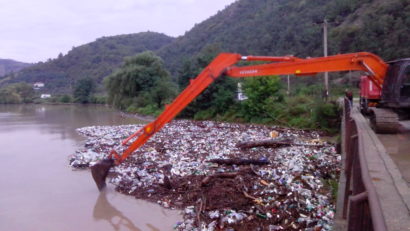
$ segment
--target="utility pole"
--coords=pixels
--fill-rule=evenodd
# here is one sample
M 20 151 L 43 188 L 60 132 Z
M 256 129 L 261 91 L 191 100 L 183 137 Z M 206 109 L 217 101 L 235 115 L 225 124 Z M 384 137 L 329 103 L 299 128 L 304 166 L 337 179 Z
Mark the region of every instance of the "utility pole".
M 327 57 L 328 55 L 327 37 L 327 20 L 325 17 L 323 24 L 323 38 L 324 46 L 323 44 L 324 50 L 324 57 Z M 324 82 L 325 88 L 324 95 L 325 101 L 327 101 L 329 94 L 329 87 L 328 76 L 328 72 L 325 72 L 324 75 Z
M 290 77 L 291 76 L 287 75 L 287 94 L 289 97 L 290 93 Z

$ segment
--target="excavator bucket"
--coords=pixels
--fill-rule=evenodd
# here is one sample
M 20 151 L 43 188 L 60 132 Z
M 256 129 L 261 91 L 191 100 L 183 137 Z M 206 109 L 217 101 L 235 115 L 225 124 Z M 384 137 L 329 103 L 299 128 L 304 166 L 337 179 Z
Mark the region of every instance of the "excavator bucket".
M 114 166 L 114 160 L 112 159 L 103 159 L 90 168 L 92 169 L 91 170 L 92 176 L 97 186 L 100 191 L 106 186 L 106 178 L 109 172 L 110 168 Z

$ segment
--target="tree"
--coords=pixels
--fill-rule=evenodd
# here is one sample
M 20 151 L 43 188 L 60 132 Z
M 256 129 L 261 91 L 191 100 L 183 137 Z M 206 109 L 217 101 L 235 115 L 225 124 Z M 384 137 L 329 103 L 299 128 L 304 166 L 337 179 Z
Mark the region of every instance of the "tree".
M 0 89 L 0 103 L 3 104 L 17 104 L 22 102 L 22 100 L 19 94 L 18 94 L 12 89 L 8 87 Z
M 280 80 L 278 76 L 269 76 L 265 77 L 257 77 L 245 79 L 244 84 L 244 92 L 248 98 L 242 105 L 242 113 L 245 118 L 250 121 L 255 118 L 257 119 L 266 118 L 277 118 L 283 108 L 283 104 L 284 98 L 283 92 L 281 91 L 282 87 Z
M 91 102 L 90 101 L 90 97 L 95 87 L 95 83 L 94 80 L 88 77 L 80 79 L 76 82 L 73 94 L 74 98 L 74 101 L 78 103 L 83 103 L 83 104 Z
M 175 87 L 171 81 L 170 75 L 164 67 L 162 60 L 152 52 L 144 52 L 132 57 L 126 58 L 123 66 L 113 74 L 109 76 L 105 79 L 105 85 L 108 92 L 108 103 L 114 105 L 115 107 L 123 110 L 132 107 L 133 111 L 147 106 L 154 107 L 159 110 L 161 107 L 175 95 Z
M 9 86 L 9 87 L 13 89 L 13 91 L 21 97 L 22 103 L 29 103 L 33 102 L 34 96 L 35 96 L 35 92 L 31 84 L 30 84 L 23 82 L 19 82 L 21 83 L 16 83 Z
M 17 83 L 9 85 L 0 89 L 0 103 L 7 104 L 28 103 L 34 102 L 33 101 L 35 94 L 32 85 L 28 84 L 29 83 L 19 82 L 21 83 Z
M 153 102 L 156 104 L 157 108 L 161 108 L 164 104 L 165 103 L 169 103 L 166 101 L 169 101 L 177 94 L 175 85 L 170 81 L 168 80 L 164 80 L 162 81 L 157 81 L 155 85 L 152 89 L 152 94 L 151 94 Z
M 231 107 L 235 104 L 236 80 L 231 78 L 221 76 L 207 88 L 181 113 L 181 116 L 186 117 L 192 117 L 200 119 L 209 119 L 219 114 L 223 114 Z M 221 51 L 219 44 L 211 44 L 203 49 L 192 61 L 186 61 L 183 65 L 183 67 L 179 73 L 180 78 L 178 80 L 179 87 L 182 89 L 186 87 L 189 83 L 190 79 L 195 78 Z

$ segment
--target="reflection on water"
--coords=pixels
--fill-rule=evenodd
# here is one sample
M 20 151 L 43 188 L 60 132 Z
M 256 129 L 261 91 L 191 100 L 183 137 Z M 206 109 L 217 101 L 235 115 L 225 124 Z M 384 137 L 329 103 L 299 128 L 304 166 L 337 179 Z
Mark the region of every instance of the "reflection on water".
M 171 230 L 173 225 L 181 218 L 176 215 L 180 212 L 165 209 L 157 205 L 140 200 L 136 200 L 132 197 L 119 194 L 109 187 L 103 190 L 98 196 L 93 209 L 93 219 L 97 222 L 101 221 L 105 224 L 109 224 L 112 230 L 121 231 L 119 230 L 130 231 L 136 231 L 147 230 L 152 231 Z M 131 202 L 136 202 L 131 213 L 123 208 L 131 203 Z
M 181 218 L 178 211 L 167 210 L 156 205 L 117 193 L 109 186 L 105 194 L 100 195 L 88 170 L 80 171 L 72 171 L 68 166 L 68 156 L 73 153 L 83 144 L 84 138 L 77 134 L 75 129 L 80 127 L 96 125 L 112 125 L 138 123 L 135 119 L 123 117 L 118 113 L 106 107 L 100 106 L 54 105 L 0 105 L 0 230 L 57 230 L 61 231 L 84 230 L 135 230 L 172 230 L 172 226 Z
M 115 229 L 113 230 L 119 231 L 121 227 L 126 227 L 128 231 L 129 230 L 136 231 L 140 231 L 128 217 L 127 217 L 120 211 L 110 204 L 108 200 L 107 199 L 107 192 L 108 191 L 104 190 L 99 194 L 99 196 L 94 207 L 93 214 L 94 219 L 99 220 L 105 220 Z

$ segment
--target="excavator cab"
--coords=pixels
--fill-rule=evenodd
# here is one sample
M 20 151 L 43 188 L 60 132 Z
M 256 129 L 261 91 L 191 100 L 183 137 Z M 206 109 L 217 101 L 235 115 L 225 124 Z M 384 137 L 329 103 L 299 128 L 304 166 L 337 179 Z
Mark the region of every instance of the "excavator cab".
M 388 63 L 389 64 L 381 92 L 381 99 L 376 105 L 376 107 L 368 107 L 365 114 L 369 115 L 372 128 L 373 128 L 376 133 L 389 133 L 393 134 L 399 132 L 401 132 L 402 128 L 400 121 L 410 119 L 410 58 L 393 61 Z
M 400 90 L 400 101 L 409 102 L 410 100 L 410 62 L 405 66 L 403 74 L 403 83 Z
M 397 108 L 410 110 L 410 58 L 388 62 L 389 66 L 383 87 L 382 92 L 381 103 L 384 107 L 393 108 Z

